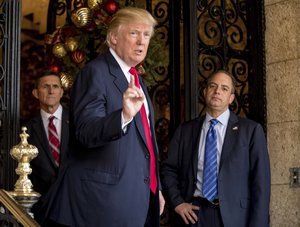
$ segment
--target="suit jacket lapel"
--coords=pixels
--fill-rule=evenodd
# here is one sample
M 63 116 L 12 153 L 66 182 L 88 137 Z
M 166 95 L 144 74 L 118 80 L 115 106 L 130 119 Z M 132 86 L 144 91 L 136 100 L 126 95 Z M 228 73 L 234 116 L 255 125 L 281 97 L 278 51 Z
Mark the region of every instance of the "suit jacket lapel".
M 39 114 L 39 117 L 38 117 L 33 125 L 33 128 L 35 132 L 36 136 L 40 142 L 41 146 L 42 146 L 44 151 L 45 151 L 46 155 L 51 161 L 54 166 L 56 166 L 53 156 L 50 150 L 49 142 L 45 130 L 41 116 Z
M 63 108 L 62 117 L 61 138 L 61 160 L 63 160 L 66 154 L 65 154 L 68 149 L 69 141 L 69 111 L 67 109 Z
M 193 124 L 192 132 L 191 137 L 192 135 L 192 148 L 193 156 L 192 161 L 193 159 L 192 166 L 194 179 L 197 179 L 198 160 L 198 153 L 200 138 L 201 129 L 203 124 L 204 118 L 205 117 L 200 117 L 200 119 L 199 117 L 194 125 Z
M 114 78 L 114 82 L 116 86 L 122 94 L 125 92 L 128 87 L 128 82 L 123 72 L 117 62 L 109 51 L 108 50 L 105 54 L 106 59 L 108 62 L 109 71 Z M 142 80 L 140 80 L 140 83 L 145 94 L 147 101 L 149 105 L 149 111 L 151 133 L 153 134 L 154 132 L 154 123 L 152 119 L 153 114 L 154 115 L 153 111 L 154 112 L 152 107 L 150 98 L 146 89 L 147 89 Z M 138 130 L 147 148 L 148 148 L 146 139 L 140 114 L 138 112 L 134 118 L 135 123 Z M 157 146 L 155 143 L 155 148 L 157 151 Z
M 222 166 L 226 160 L 230 153 L 233 149 L 237 136 L 237 135 L 239 128 L 238 119 L 236 115 L 234 113 L 230 112 L 230 116 L 227 127 L 223 145 L 221 156 L 219 171 L 221 170 Z
M 112 77 L 114 77 L 114 82 L 116 86 L 119 90 L 122 95 L 128 87 L 128 81 L 127 81 L 125 76 L 119 65 L 112 55 L 108 50 L 105 54 L 105 57 L 108 63 L 109 70 Z

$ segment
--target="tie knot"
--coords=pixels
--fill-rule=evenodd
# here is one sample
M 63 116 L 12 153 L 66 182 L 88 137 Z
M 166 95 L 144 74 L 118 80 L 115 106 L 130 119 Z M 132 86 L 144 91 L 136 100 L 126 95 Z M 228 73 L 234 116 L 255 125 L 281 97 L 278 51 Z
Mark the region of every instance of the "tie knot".
M 135 67 L 131 67 L 129 71 L 134 77 L 135 81 L 135 83 L 134 83 L 136 87 L 140 88 L 140 84 L 137 71 Z
M 53 122 L 54 118 L 55 120 L 55 115 L 54 117 L 53 115 L 49 117 L 49 122 Z
M 137 76 L 137 71 L 135 67 L 131 67 L 129 71 L 131 74 L 135 76 L 136 74 Z
M 211 127 L 214 127 L 219 121 L 216 119 L 212 119 L 210 120 L 211 124 Z

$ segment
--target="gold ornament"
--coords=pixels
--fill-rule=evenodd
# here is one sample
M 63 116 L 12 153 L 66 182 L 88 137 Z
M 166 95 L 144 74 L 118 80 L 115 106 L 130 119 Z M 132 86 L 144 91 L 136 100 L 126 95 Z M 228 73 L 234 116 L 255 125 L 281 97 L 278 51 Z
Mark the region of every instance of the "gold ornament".
M 79 28 L 87 26 L 91 21 L 92 19 L 91 10 L 89 8 L 85 7 L 77 9 L 76 10 L 72 12 L 71 17 L 72 22 L 76 25 L 75 26 Z
M 65 90 L 67 90 L 71 88 L 73 84 L 73 79 L 71 75 L 69 73 L 65 72 L 63 72 L 59 73 L 59 74 L 62 85 Z
M 10 150 L 10 154 L 13 159 L 17 160 L 18 162 L 17 168 L 15 170 L 16 174 L 20 176 L 19 177 L 14 186 L 14 191 L 10 191 L 9 193 L 28 213 L 30 215 L 33 217 L 33 213 L 31 211 L 32 206 L 36 203 L 41 195 L 33 190 L 33 186 L 31 181 L 28 176 L 33 172 L 30 166 L 30 161 L 38 156 L 38 149 L 34 145 L 28 144 L 27 138 L 30 136 L 26 132 L 27 128 L 22 126 L 22 132 L 20 135 L 21 141 L 18 145 L 12 146 L 14 147 Z
M 62 43 L 58 43 L 54 45 L 52 49 L 52 53 L 57 57 L 60 58 L 64 57 L 67 53 L 67 52 L 63 44 Z
M 93 10 L 98 9 L 101 4 L 102 4 L 102 0 L 88 0 L 87 3 L 89 8 Z
M 102 22 L 102 21 L 98 19 L 94 19 L 95 23 L 97 26 L 101 24 Z
M 67 50 L 73 52 L 71 51 L 75 51 L 78 47 L 78 43 L 76 39 L 72 37 L 70 37 L 66 39 L 65 44 Z
M 10 153 L 13 158 L 14 159 L 18 161 L 18 166 L 16 169 L 16 174 L 20 176 L 15 185 L 15 191 L 27 193 L 32 192 L 32 184 L 28 176 L 33 171 L 31 170 L 29 162 L 36 157 L 37 157 L 38 153 L 38 150 L 34 145 L 28 144 L 27 138 L 30 136 L 26 133 L 27 128 L 26 127 L 22 127 L 22 133 L 20 134 L 21 142 L 10 150 Z

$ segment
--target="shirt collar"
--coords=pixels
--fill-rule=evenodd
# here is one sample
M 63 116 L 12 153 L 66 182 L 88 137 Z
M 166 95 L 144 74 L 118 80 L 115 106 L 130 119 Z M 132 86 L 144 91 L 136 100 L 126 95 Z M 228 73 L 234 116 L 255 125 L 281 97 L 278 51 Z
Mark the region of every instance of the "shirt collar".
M 50 116 L 55 116 L 56 119 L 62 120 L 62 109 L 63 109 L 61 105 L 60 104 L 56 111 L 52 114 L 48 113 L 45 111 L 41 109 L 40 111 L 41 115 L 44 120 L 48 120 Z
M 230 112 L 228 108 L 226 111 L 222 113 L 219 117 L 216 118 L 222 125 L 226 127 L 227 126 L 230 114 Z M 211 119 L 215 119 L 212 116 L 207 113 L 206 112 L 205 124 L 209 124 L 209 122 Z
M 126 77 L 127 81 L 130 82 L 130 75 L 129 71 L 131 67 L 126 64 L 117 54 L 112 48 L 109 48 L 110 53 L 111 53 L 119 65 L 121 69 Z

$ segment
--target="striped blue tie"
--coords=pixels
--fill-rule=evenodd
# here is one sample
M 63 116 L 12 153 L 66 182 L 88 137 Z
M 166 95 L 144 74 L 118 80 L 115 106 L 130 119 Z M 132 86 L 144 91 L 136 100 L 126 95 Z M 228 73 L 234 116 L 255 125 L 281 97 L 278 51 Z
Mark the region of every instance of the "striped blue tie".
M 212 202 L 217 195 L 217 136 L 216 131 L 214 127 L 218 122 L 218 120 L 214 119 L 210 120 L 211 123 L 209 129 L 207 133 L 205 147 L 204 171 L 203 174 L 203 196 L 208 200 Z

